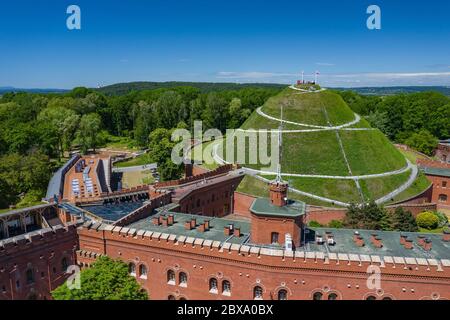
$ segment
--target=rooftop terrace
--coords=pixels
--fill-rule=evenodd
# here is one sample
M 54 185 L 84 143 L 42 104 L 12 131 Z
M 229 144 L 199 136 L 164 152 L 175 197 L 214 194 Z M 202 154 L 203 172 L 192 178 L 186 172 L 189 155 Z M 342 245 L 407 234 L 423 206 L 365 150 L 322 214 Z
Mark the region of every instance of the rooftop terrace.
M 208 240 L 224 242 L 225 241 L 236 244 L 242 244 L 247 241 L 250 231 L 250 223 L 244 221 L 228 220 L 230 219 L 207 217 L 203 216 L 178 213 L 159 212 L 152 216 L 135 222 L 127 226 L 129 228 L 177 235 L 195 238 L 200 238 Z M 173 215 L 174 221 L 172 225 L 164 226 L 163 224 L 155 225 L 153 221 L 154 218 L 159 219 L 159 217 L 168 217 L 169 215 Z M 234 228 L 240 228 L 240 236 L 228 235 L 225 234 L 224 229 L 231 224 L 233 224 Z M 204 221 L 209 221 L 209 229 L 203 232 L 198 229 L 206 222 Z M 190 222 L 195 218 L 195 227 L 191 229 L 186 229 L 185 224 Z
M 146 200 L 137 200 L 130 202 L 113 203 L 109 203 L 98 205 L 79 206 L 81 208 L 92 213 L 97 216 L 103 219 L 111 221 L 116 221 L 124 217 L 134 211 L 143 206 Z
M 450 242 L 442 240 L 443 234 L 436 234 L 405 232 L 375 231 L 367 230 L 340 229 L 322 228 L 310 228 L 307 234 L 307 244 L 306 249 L 309 251 L 317 251 L 332 254 L 349 254 L 370 255 L 435 259 L 450 259 Z M 429 252 L 419 244 L 420 240 L 419 235 L 423 239 L 429 239 L 431 244 Z M 400 241 L 400 235 L 404 236 L 411 241 L 411 249 L 407 249 Z M 357 231 L 364 242 L 364 246 L 358 246 L 354 239 L 355 231 Z M 327 237 L 327 231 L 331 234 L 335 242 L 335 245 L 328 245 L 326 241 Z M 317 235 L 324 237 L 324 244 L 318 244 L 316 240 Z M 374 233 L 382 246 L 377 245 L 371 240 Z

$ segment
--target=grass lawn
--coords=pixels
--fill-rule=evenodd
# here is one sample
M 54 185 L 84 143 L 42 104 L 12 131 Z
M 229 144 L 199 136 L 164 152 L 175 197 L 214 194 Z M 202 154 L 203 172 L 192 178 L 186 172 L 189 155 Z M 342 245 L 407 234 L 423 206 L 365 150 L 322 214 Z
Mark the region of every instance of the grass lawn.
M 289 173 L 317 174 L 330 175 L 348 175 L 348 171 L 334 131 L 320 131 L 322 132 L 297 133 L 287 133 L 283 134 L 283 144 L 282 171 Z
M 352 180 L 338 180 L 332 179 L 310 178 L 286 177 L 285 178 L 291 186 L 299 190 L 311 193 L 320 196 L 344 202 L 361 202 L 361 198 L 358 192 L 355 182 Z
M 354 120 L 354 114 L 340 96 L 330 91 L 326 91 L 318 93 L 310 93 L 300 94 L 291 89 L 286 89 L 276 96 L 269 98 L 262 108 L 263 112 L 273 117 L 280 118 L 280 105 L 285 105 L 283 117 L 290 121 L 301 123 L 324 126 L 328 125 L 323 108 L 326 108 L 331 123 L 335 125 L 343 124 Z
M 419 172 L 417 179 L 416 179 L 410 187 L 398 195 L 394 197 L 392 201 L 388 202 L 389 203 L 393 203 L 405 200 L 419 194 L 427 189 L 431 184 L 431 183 L 425 176 L 422 172 Z
M 426 159 L 428 158 L 423 155 L 422 155 L 419 153 L 409 150 L 405 150 L 401 148 L 398 148 L 399 151 L 409 160 L 413 163 L 417 163 L 417 160 L 420 159 Z
M 150 184 L 154 182 L 155 180 L 152 175 L 150 170 L 144 170 L 142 171 L 141 171 L 124 172 L 122 176 L 122 184 L 124 188 L 130 188 L 143 185 L 146 184 Z
M 376 200 L 387 194 L 395 189 L 399 187 L 407 181 L 411 173 L 411 169 L 406 172 L 398 175 L 379 178 L 375 178 L 360 180 L 360 184 L 366 201 Z
M 341 138 L 348 161 L 354 175 L 375 174 L 400 169 L 406 166 L 406 162 L 403 156 L 379 130 L 373 130 L 371 131 L 340 131 Z
M 134 141 L 131 138 L 127 137 L 122 137 L 109 135 L 108 138 L 109 142 L 107 143 L 103 146 L 102 147 L 115 150 L 120 150 L 132 152 L 140 149 L 134 145 Z
M 269 188 L 268 184 L 250 175 L 246 175 L 238 187 L 236 191 L 251 195 L 257 197 L 262 197 L 269 198 Z M 318 200 L 303 196 L 297 194 L 289 191 L 288 198 L 304 202 L 311 205 L 330 207 L 336 207 L 329 203 L 320 201 Z M 275 177 L 265 176 L 266 179 L 271 179 Z
M 120 162 L 115 163 L 114 166 L 120 168 L 138 166 L 140 166 L 152 163 L 152 162 L 150 159 L 150 155 L 148 154 L 143 154 L 136 157 L 126 161 Z

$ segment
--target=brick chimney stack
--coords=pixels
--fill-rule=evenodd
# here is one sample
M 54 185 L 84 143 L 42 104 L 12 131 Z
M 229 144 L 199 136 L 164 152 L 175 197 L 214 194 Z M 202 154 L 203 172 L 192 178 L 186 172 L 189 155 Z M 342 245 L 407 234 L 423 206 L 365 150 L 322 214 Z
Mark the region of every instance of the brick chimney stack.
M 272 182 L 269 187 L 270 191 L 270 198 L 271 202 L 273 205 L 281 207 L 286 205 L 287 203 L 287 196 L 288 184 L 281 182 Z
M 353 239 L 355 243 L 358 247 L 363 247 L 365 244 L 363 237 L 360 235 L 358 231 L 355 231 L 353 237 Z
M 173 214 L 169 214 L 168 219 L 168 225 L 171 226 L 174 224 L 174 216 Z
M 377 248 L 379 248 L 383 247 L 383 245 L 381 239 L 378 235 L 374 233 L 374 234 L 371 235 L 371 241 L 373 245 Z

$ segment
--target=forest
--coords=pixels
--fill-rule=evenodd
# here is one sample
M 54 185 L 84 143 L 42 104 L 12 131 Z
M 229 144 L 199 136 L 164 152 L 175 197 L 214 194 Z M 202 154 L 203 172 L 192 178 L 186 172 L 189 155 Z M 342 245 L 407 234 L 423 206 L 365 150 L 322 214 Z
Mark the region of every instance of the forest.
M 393 142 L 405 144 L 429 156 L 433 155 L 433 153 L 439 141 L 450 138 L 450 97 L 437 92 L 425 92 L 384 96 L 369 96 L 361 95 L 352 91 L 339 91 L 344 100 L 349 104 L 353 111 L 365 117 L 370 123 L 374 127 L 379 129 Z
M 172 179 L 182 172 L 169 161 L 171 147 L 170 134 L 174 128 L 191 128 L 194 120 L 203 120 L 203 129 L 217 128 L 224 132 L 228 128 L 238 128 L 256 108 L 264 104 L 267 99 L 283 90 L 281 86 L 260 85 L 244 86 L 232 84 L 197 84 L 193 86 L 178 86 L 179 83 L 172 83 L 173 87 L 169 85 L 148 90 L 132 90 L 136 85 L 113 87 L 105 91 L 80 87 L 64 93 L 38 93 L 12 92 L 3 94 L 0 99 L 0 209 L 6 209 L 12 204 L 21 207 L 38 203 L 45 193 L 47 184 L 53 172 L 67 160 L 69 151 L 76 150 L 85 153 L 107 145 L 119 138 L 124 138 L 134 148 L 149 149 L 151 160 L 159 163 L 161 179 Z M 354 111 L 366 117 L 372 125 L 378 128 L 394 141 L 408 144 L 422 152 L 430 154 L 439 140 L 450 138 L 450 99 L 442 94 L 431 92 L 393 95 L 385 97 L 363 96 L 351 91 L 338 91 Z
M 255 109 L 263 104 L 269 97 L 278 93 L 281 88 L 264 86 L 241 87 L 237 90 L 227 90 L 227 87 L 219 86 L 221 90 L 210 92 L 203 92 L 201 88 L 182 86 L 149 90 L 131 91 L 126 94 L 108 96 L 96 90 L 80 87 L 65 93 L 5 93 L 0 98 L 0 195 L 0 209 L 8 208 L 12 204 L 22 207 L 37 203 L 44 196 L 47 184 L 53 172 L 67 160 L 69 150 L 79 150 L 84 153 L 106 145 L 118 137 L 126 138 L 131 146 L 144 149 L 152 148 L 153 161 L 160 162 L 161 178 L 168 179 L 177 177 L 182 172 L 169 161 L 171 146 L 170 136 L 171 130 L 177 127 L 191 128 L 194 120 L 203 120 L 203 129 L 214 128 L 222 130 L 239 127 Z

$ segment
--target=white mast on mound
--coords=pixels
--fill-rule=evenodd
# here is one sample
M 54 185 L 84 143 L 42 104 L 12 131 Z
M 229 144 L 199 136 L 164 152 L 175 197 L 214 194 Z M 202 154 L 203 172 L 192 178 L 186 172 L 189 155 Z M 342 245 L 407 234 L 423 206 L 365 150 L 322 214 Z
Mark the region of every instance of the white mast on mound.
M 280 183 L 282 182 L 281 171 L 282 150 L 282 140 L 283 120 L 283 103 L 281 103 L 281 120 L 279 128 L 278 136 L 279 152 L 279 157 L 277 167 L 277 173 L 276 182 Z

